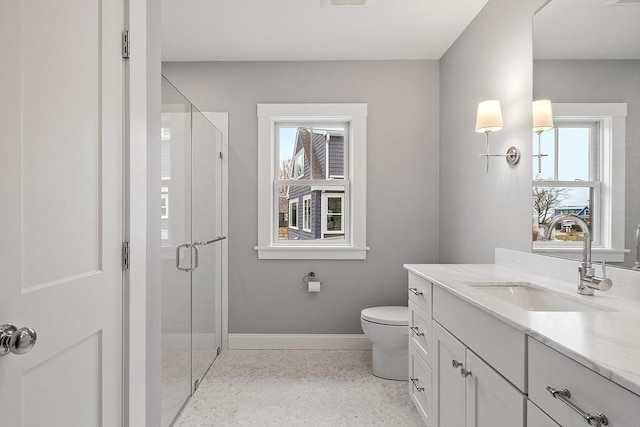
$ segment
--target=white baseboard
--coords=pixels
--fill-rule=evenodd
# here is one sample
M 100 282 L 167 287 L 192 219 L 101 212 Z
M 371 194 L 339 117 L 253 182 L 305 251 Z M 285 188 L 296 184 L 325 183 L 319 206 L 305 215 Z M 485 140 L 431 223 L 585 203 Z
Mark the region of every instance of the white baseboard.
M 237 334 L 229 333 L 229 349 L 301 349 L 310 350 L 323 349 L 346 350 L 371 350 L 371 341 L 363 334 Z
M 161 335 L 161 345 L 163 349 L 178 350 L 187 350 L 191 348 L 191 335 L 187 333 L 165 333 Z M 193 348 L 197 350 L 200 349 L 207 349 L 214 348 L 215 340 L 215 334 L 197 333 L 193 335 Z

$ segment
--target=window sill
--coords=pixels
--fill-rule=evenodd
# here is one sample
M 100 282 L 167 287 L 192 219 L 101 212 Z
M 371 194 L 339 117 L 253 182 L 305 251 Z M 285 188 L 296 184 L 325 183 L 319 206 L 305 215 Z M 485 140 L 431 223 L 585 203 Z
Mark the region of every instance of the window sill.
M 534 246 L 532 250 L 533 253 L 553 256 L 572 259 L 582 259 L 583 249 L 582 245 L 569 248 L 563 247 L 546 247 Z M 592 261 L 623 262 L 626 253 L 631 252 L 627 249 L 618 249 L 596 248 L 592 248 Z
M 353 247 L 349 246 L 341 247 L 332 246 L 334 247 L 288 246 L 270 246 L 262 247 L 258 246 L 254 249 L 258 251 L 258 259 L 269 260 L 365 260 L 369 247 Z

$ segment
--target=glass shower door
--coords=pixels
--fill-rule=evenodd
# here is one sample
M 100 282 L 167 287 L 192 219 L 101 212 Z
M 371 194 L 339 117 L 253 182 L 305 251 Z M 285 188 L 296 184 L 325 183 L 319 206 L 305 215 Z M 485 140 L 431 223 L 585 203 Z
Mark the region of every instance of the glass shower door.
M 191 212 L 192 240 L 197 256 L 197 267 L 191 273 L 192 309 L 192 381 L 195 390 L 218 354 L 222 342 L 221 315 L 221 265 L 222 261 L 221 184 L 221 149 L 222 135 L 202 113 L 193 107 L 192 112 L 192 167 L 191 174 L 192 208 Z
M 161 231 L 162 253 L 161 276 L 162 298 L 161 314 L 162 350 L 162 389 L 161 393 L 162 426 L 171 425 L 188 398 L 194 393 L 218 354 L 222 343 L 222 309 L 221 305 L 222 285 L 222 185 L 222 133 L 167 80 L 163 78 L 162 99 L 161 173 Z
M 169 426 L 192 392 L 191 369 L 191 304 L 190 275 L 176 268 L 176 248 L 191 239 L 191 160 L 192 120 L 191 103 L 167 81 L 163 79 L 162 94 L 161 162 L 161 230 L 161 399 L 161 421 L 163 426 Z M 191 260 L 180 259 L 180 263 L 184 266 L 190 264 Z M 182 250 L 183 258 L 188 251 Z

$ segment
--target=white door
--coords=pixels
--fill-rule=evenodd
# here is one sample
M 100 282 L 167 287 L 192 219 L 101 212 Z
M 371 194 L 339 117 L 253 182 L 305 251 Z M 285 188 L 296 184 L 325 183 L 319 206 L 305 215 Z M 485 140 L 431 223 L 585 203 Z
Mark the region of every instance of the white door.
M 0 426 L 117 426 L 122 424 L 122 303 L 123 283 L 121 263 L 122 222 L 123 86 L 121 49 L 124 9 L 123 0 L 0 0 L 0 323 L 33 328 L 37 333 L 37 342 L 30 352 L 20 355 L 11 353 L 0 356 Z

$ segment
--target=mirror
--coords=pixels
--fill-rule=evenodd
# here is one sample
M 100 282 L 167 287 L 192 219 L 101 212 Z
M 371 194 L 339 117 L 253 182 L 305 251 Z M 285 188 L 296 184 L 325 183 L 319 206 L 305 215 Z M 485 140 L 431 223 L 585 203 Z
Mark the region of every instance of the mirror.
M 640 142 L 640 0 L 551 0 L 533 17 L 533 100 L 548 99 L 555 103 L 627 103 L 627 113 L 625 125 L 624 224 L 619 224 L 620 233 L 624 233 L 624 246 L 629 252 L 624 255 L 624 261 L 612 264 L 633 269 L 637 260 L 637 235 L 640 222 Z M 543 158 L 543 162 L 552 162 L 559 147 L 557 141 L 555 154 L 552 148 L 550 155 Z M 586 196 L 588 211 L 595 196 Z M 534 156 L 534 174 L 538 171 L 537 158 Z M 537 138 L 535 134 L 533 153 L 537 153 Z M 581 254 L 577 252 L 574 258 L 581 259 Z M 553 141 L 546 146 L 553 147 Z M 551 134 L 556 130 L 545 133 Z

